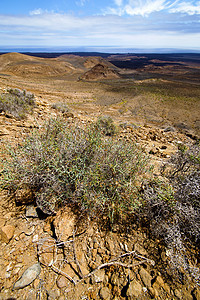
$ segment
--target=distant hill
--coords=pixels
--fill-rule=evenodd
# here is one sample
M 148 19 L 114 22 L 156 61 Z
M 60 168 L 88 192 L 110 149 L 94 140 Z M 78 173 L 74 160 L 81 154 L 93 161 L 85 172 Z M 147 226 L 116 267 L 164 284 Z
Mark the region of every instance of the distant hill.
M 83 74 L 80 78 L 80 79 L 85 80 L 92 80 L 105 79 L 120 78 L 120 76 L 118 72 L 110 67 L 104 64 L 102 64 L 98 63 L 90 70 Z
M 8 53 L 0 55 L 0 71 L 7 74 L 19 76 L 46 76 L 56 76 L 63 75 L 67 73 L 82 73 L 92 68 L 96 65 L 101 64 L 104 68 L 104 69 L 97 71 L 94 70 L 96 75 L 93 77 L 108 77 L 116 78 L 116 74 L 115 72 L 105 68 L 107 66 L 107 68 L 118 69 L 114 65 L 105 59 L 101 57 L 91 57 L 85 56 L 85 57 L 69 54 L 68 56 L 67 54 L 61 55 L 55 58 L 46 58 L 42 57 L 30 56 L 25 54 L 15 53 Z M 100 74 L 97 76 L 97 73 L 102 73 Z
M 17 53 L 7 53 L 9 54 L 4 54 L 0 56 L 0 70 L 1 72 L 15 75 L 20 76 L 53 76 L 66 73 L 73 72 L 75 69 L 71 64 L 67 62 L 57 61 L 54 59 L 50 59 L 35 57 Z

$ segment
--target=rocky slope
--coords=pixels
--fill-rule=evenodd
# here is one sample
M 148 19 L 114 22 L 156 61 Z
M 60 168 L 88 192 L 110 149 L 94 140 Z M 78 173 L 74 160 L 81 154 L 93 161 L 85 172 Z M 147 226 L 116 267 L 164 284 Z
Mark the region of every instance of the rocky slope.
M 120 78 L 120 76 L 118 72 L 110 67 L 107 66 L 107 65 L 100 63 L 98 63 L 88 71 L 86 72 L 82 75 L 80 77 L 81 80 L 92 80 L 107 79 Z
M 122 230 L 117 224 L 110 230 L 104 229 L 104 219 L 100 225 L 94 220 L 89 219 L 78 212 L 74 212 L 68 207 L 60 209 L 55 216 L 45 217 L 32 205 L 23 205 L 23 199 L 31 197 L 25 189 L 21 194 L 16 195 L 16 200 L 20 199 L 20 207 L 5 191 L 1 191 L 0 200 L 0 299 L 50 299 L 54 300 L 71 299 L 159 299 L 183 299 L 200 300 L 200 291 L 197 284 L 183 271 L 180 279 L 173 276 L 174 271 L 169 267 L 170 255 L 169 250 L 158 240 L 151 240 L 146 229 L 139 228 L 133 225 Z M 168 127 L 163 130 L 150 126 L 136 126 L 122 122 L 119 126 L 119 139 L 129 139 L 141 144 L 152 159 L 157 167 L 175 151 L 179 143 L 192 143 L 191 139 L 183 134 L 176 132 L 174 128 Z M 47 96 L 46 100 L 37 97 L 37 105 L 32 116 L 28 116 L 27 120 L 23 121 L 15 120 L 12 116 L 1 112 L 0 117 L 0 135 L 2 149 L 8 142 L 14 145 L 26 134 L 32 131 L 34 127 L 38 127 L 47 119 L 62 113 L 53 109 Z M 91 122 L 91 118 L 81 117 L 72 113 L 63 113 L 64 117 L 70 122 L 84 125 Z M 194 250 L 194 254 L 191 258 L 191 264 L 198 266 Z

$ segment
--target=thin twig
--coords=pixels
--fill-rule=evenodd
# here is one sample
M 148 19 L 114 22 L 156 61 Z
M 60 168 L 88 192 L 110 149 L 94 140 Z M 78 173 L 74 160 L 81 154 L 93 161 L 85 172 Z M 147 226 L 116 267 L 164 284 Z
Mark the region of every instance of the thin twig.
M 120 265 L 120 266 L 128 268 L 137 266 L 142 264 L 146 262 L 150 262 L 151 264 L 155 264 L 154 261 L 150 260 L 146 258 L 136 254 L 135 251 L 131 251 L 121 255 L 113 259 L 106 263 L 102 264 L 97 267 L 91 272 L 85 275 L 82 279 L 77 282 L 78 283 L 83 280 L 87 278 L 92 276 L 95 272 L 105 267 L 113 265 Z M 132 255 L 133 254 L 137 255 L 138 258 L 143 258 L 143 260 L 134 264 L 127 264 L 120 262 L 116 261 L 120 258 Z
M 76 264 L 78 268 L 79 274 L 79 275 L 82 279 L 84 277 L 82 271 L 80 267 L 80 265 L 77 258 L 76 254 L 75 245 L 75 232 L 73 229 L 73 241 L 72 245 L 73 247 L 74 259 Z
M 112 262 L 113 262 L 121 258 L 132 255 L 133 254 L 137 257 L 135 258 L 139 258 L 144 260 L 152 264 L 153 265 L 155 265 L 155 262 L 154 261 L 147 258 L 138 254 L 134 251 L 129 251 L 131 252 L 127 252 L 114 258 L 111 260 L 109 261 Z
M 51 267 L 53 271 L 58 273 L 62 275 L 68 279 L 75 285 L 76 285 L 76 283 L 73 279 L 73 278 L 69 276 L 69 275 L 56 267 L 52 264 Z

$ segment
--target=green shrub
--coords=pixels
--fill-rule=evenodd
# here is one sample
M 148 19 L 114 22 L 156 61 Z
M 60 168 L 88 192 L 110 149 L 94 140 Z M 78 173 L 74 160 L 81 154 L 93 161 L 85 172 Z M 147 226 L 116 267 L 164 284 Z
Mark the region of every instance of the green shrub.
M 101 132 L 107 136 L 112 136 L 116 134 L 117 130 L 117 128 L 113 121 L 111 117 L 107 116 L 101 116 L 103 117 L 99 117 L 96 122 L 96 125 L 99 130 L 101 130 Z
M 27 92 L 24 90 L 22 91 L 18 89 L 8 89 L 7 92 L 1 94 L 0 97 L 0 111 L 3 111 L 12 115 L 16 118 L 19 119 L 23 119 L 25 118 L 27 113 L 31 113 L 35 105 L 35 101 L 34 96 L 32 93 Z
M 143 176 L 149 168 L 148 163 L 148 159 L 141 149 L 131 142 L 123 142 L 110 138 L 105 138 L 97 127 L 92 125 L 83 129 L 77 126 L 67 125 L 62 119 L 52 119 L 39 131 L 35 131 L 32 135 L 28 136 L 18 148 L 9 150 L 10 158 L 4 163 L 4 170 L 1 175 L 1 187 L 9 189 L 15 193 L 18 190 L 23 188 L 30 189 L 34 192 L 37 205 L 46 213 L 50 214 L 55 212 L 57 206 L 67 204 L 76 204 L 81 209 L 93 216 L 99 215 L 103 215 L 112 222 L 124 217 L 129 213 L 134 211 L 140 204 L 138 196 L 138 190 L 141 184 Z

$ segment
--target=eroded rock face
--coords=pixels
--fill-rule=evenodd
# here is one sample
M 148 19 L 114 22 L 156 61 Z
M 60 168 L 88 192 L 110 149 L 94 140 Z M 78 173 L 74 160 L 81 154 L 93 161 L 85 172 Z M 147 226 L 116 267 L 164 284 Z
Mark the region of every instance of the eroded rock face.
M 8 252 L 3 252 L 0 247 L 0 266 L 4 265 L 3 255 L 10 262 L 0 270 L 0 299 L 6 299 L 10 297 L 22 300 L 29 299 L 36 297 L 38 290 L 41 290 L 41 299 L 61 299 L 65 295 L 70 300 L 86 298 L 90 299 L 100 299 L 121 300 L 126 298 L 129 300 L 136 299 L 149 300 L 155 298 L 159 300 L 167 299 L 171 300 L 180 299 L 192 299 L 193 294 L 198 300 L 199 294 L 198 289 L 190 282 L 191 286 L 181 285 L 176 290 L 171 287 L 169 283 L 157 269 L 147 261 L 145 266 L 138 265 L 132 269 L 126 268 L 116 264 L 106 265 L 117 257 L 117 262 L 127 265 L 137 263 L 142 255 L 138 252 L 146 253 L 142 257 L 150 258 L 146 236 L 141 232 L 131 232 L 124 240 L 124 236 L 114 232 L 103 232 L 94 224 L 87 228 L 82 234 L 72 233 L 77 226 L 73 213 L 68 209 L 58 211 L 57 217 L 49 217 L 47 224 L 37 218 L 27 219 L 20 219 L 18 225 L 16 225 L 15 238 L 12 238 L 7 246 Z M 137 254 L 128 256 L 124 259 L 120 259 L 121 255 L 134 249 L 133 245 L 139 244 L 144 245 L 145 240 L 145 249 L 137 248 Z M 31 259 L 37 260 L 39 258 L 40 265 L 36 264 L 27 269 L 26 268 L 31 265 Z M 58 235 L 60 239 L 53 237 L 52 224 Z M 24 267 L 26 270 L 18 281 L 17 278 Z M 38 241 L 32 242 L 35 236 L 38 236 Z M 13 292 L 12 290 L 14 282 L 16 281 Z M 151 247 L 156 246 L 149 242 Z M 23 289 L 23 297 L 20 290 Z
M 42 238 L 38 244 L 38 253 L 40 263 L 46 266 L 51 266 L 54 262 L 56 258 L 56 243 L 54 239 L 49 237 L 50 238 L 43 239 Z
M 55 229 L 55 233 L 58 240 L 59 241 L 65 242 L 71 236 L 73 236 L 73 234 L 75 231 L 76 218 L 74 214 L 72 212 L 70 208 L 67 208 L 60 210 L 57 214 L 53 222 L 54 227 Z

